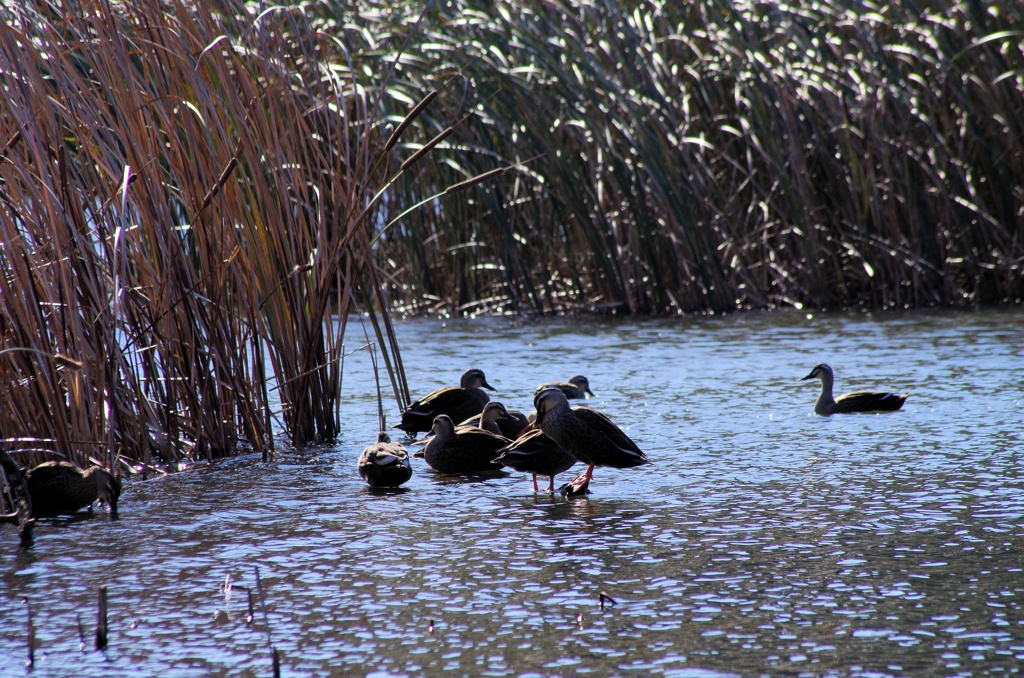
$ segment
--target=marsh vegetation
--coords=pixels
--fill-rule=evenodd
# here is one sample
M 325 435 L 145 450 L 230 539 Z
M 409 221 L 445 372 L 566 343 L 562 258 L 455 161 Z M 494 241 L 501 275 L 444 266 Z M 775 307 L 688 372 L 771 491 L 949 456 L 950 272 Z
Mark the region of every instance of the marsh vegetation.
M 1024 253 L 1023 6 L 1018 2 L 832 3 L 471 3 L 321 3 L 266 8 L 234 1 L 195 4 L 145 1 L 57 6 L 42 2 L 0 9 L 0 384 L 0 435 L 26 465 L 49 457 L 31 449 L 55 450 L 69 460 L 146 469 L 249 449 L 270 451 L 280 430 L 292 446 L 332 440 L 339 434 L 345 333 L 353 312 L 369 314 L 364 337 L 382 353 L 386 391 L 402 405 L 409 395 L 391 320 L 394 313 L 684 313 L 793 306 L 889 308 L 1016 302 L 1024 295 Z

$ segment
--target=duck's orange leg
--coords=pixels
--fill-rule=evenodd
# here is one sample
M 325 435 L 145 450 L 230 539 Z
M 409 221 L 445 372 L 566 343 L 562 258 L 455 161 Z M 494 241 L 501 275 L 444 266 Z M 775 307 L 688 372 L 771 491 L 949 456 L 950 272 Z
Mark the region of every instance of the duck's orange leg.
M 573 479 L 569 485 L 570 490 L 569 494 L 573 495 L 585 493 L 592 478 L 595 466 L 592 462 L 588 467 L 584 474 L 580 475 Z
M 533 481 L 534 491 L 535 493 L 539 493 L 539 488 L 537 480 L 537 474 L 535 473 L 531 475 L 533 476 Z

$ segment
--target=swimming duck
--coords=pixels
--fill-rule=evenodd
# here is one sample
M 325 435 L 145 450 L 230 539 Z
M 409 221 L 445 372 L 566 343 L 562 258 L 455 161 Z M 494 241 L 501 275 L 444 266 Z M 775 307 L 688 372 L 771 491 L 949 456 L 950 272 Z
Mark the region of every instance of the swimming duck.
M 534 492 L 540 492 L 536 475 L 542 474 L 550 477 L 550 482 L 545 491 L 554 492 L 554 479 L 557 474 L 567 470 L 577 462 L 576 458 L 564 451 L 540 429 L 533 429 L 523 435 L 504 448 L 494 462 L 503 464 L 518 471 L 532 473 Z
M 449 416 L 440 415 L 435 417 L 431 431 L 433 435 L 427 441 L 423 448 L 414 454 L 415 457 L 423 457 L 430 466 L 440 474 L 456 474 L 494 472 L 500 469 L 500 463 L 497 467 L 492 462 L 500 450 L 511 443 L 509 439 L 477 427 L 466 426 L 456 428 Z
M 821 391 L 814 408 L 815 413 L 821 415 L 830 415 L 836 413 L 850 413 L 900 410 L 910 393 L 900 395 L 886 392 L 854 392 L 843 394 L 834 399 L 832 394 L 834 377 L 833 369 L 828 364 L 817 364 L 803 380 L 817 378 L 821 380 Z
M 376 443 L 367 446 L 362 452 L 358 461 L 358 470 L 362 478 L 372 487 L 398 487 L 410 479 L 413 473 L 407 451 L 403 445 L 391 441 L 389 435 L 382 430 L 378 435 Z
M 110 507 L 111 513 L 116 515 L 117 503 L 121 490 L 121 482 L 102 467 L 94 466 L 84 471 L 72 464 L 62 461 L 43 463 L 29 470 L 25 477 L 31 501 L 33 516 L 43 517 L 74 513 L 80 509 L 89 506 L 98 499 L 105 501 Z
M 567 399 L 585 399 L 588 394 L 593 397 L 596 397 L 590 389 L 588 379 L 582 375 L 574 375 L 564 382 L 553 382 L 541 384 L 537 386 L 534 392 L 535 398 L 544 388 L 556 388 L 562 391 L 565 395 Z
M 437 416 L 443 414 L 447 415 L 454 421 L 462 421 L 480 413 L 490 398 L 482 388 L 496 390 L 487 383 L 483 372 L 478 369 L 470 369 L 463 373 L 459 387 L 444 387 L 435 390 L 413 403 L 402 413 L 401 422 L 393 427 L 411 434 L 430 431 Z
M 536 395 L 534 403 L 537 411 L 536 422 L 540 429 L 564 451 L 589 466 L 584 473 L 573 480 L 567 487 L 566 494 L 573 495 L 585 492 L 596 466 L 608 466 L 618 468 L 628 468 L 650 463 L 646 456 L 631 439 L 604 414 L 584 406 L 570 408 L 566 395 L 559 388 L 545 388 Z
M 506 409 L 500 402 L 492 401 L 487 403 L 482 413 L 462 421 L 458 426 L 476 426 L 511 439 L 515 439 L 529 423 L 527 416 L 520 411 Z

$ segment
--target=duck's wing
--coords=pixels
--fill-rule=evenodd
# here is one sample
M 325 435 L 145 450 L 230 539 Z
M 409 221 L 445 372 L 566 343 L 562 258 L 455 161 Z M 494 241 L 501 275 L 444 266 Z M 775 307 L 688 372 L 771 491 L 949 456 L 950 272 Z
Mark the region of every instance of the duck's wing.
M 866 412 L 877 411 L 894 411 L 901 408 L 909 394 L 897 394 L 885 392 L 868 392 L 852 392 L 838 396 L 835 401 L 834 413 Z
M 455 430 L 454 440 L 460 445 L 473 448 L 496 449 L 504 448 L 513 442 L 512 440 L 503 436 L 475 426 L 458 426 Z
M 78 468 L 69 464 L 55 463 L 44 463 L 29 470 L 26 474 L 26 480 L 34 491 L 56 483 L 62 484 L 72 481 L 81 481 L 84 475 Z
M 422 398 L 411 403 L 401 416 L 401 422 L 393 427 L 410 433 L 430 431 L 434 418 L 441 414 L 447 414 L 452 409 L 453 405 L 463 401 L 467 390 L 460 387 L 447 386 L 434 390 Z
M 495 459 L 493 463 L 501 463 L 519 471 L 538 473 L 553 475 L 561 472 L 569 468 L 576 463 L 576 459 L 564 451 L 549 437 L 538 429 L 529 432 L 501 450 L 501 454 Z
M 570 411 L 582 425 L 581 429 L 588 432 L 596 439 L 593 448 L 596 457 L 600 450 L 600 456 L 615 457 L 602 463 L 618 467 L 637 466 L 650 463 L 645 454 L 628 435 L 617 426 L 604 414 L 585 406 L 576 406 Z M 599 440 L 603 438 L 603 445 Z
M 458 427 L 479 427 L 480 425 L 482 414 L 477 414 L 466 419 L 462 421 L 457 424 Z
M 407 458 L 405 454 L 399 455 L 392 454 L 387 450 L 381 450 L 373 450 L 363 456 L 360 462 L 360 466 L 379 466 L 384 467 L 404 464 Z
M 512 460 L 527 457 L 535 453 L 549 448 L 560 449 L 557 444 L 539 429 L 535 429 L 528 432 L 521 437 L 513 440 L 499 451 L 501 454 L 495 461 L 506 459 Z
M 450 405 L 452 402 L 456 402 L 465 395 L 465 388 L 449 386 L 437 389 L 431 392 L 422 398 L 410 404 L 406 411 L 426 415 L 433 417 L 443 413 L 446 406 Z

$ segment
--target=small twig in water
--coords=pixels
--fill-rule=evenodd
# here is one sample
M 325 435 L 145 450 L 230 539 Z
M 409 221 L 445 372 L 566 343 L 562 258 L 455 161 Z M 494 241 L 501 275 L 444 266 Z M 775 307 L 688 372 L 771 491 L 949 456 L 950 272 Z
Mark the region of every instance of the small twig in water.
M 101 585 L 99 589 L 99 600 L 97 620 L 96 639 L 96 649 L 101 650 L 107 648 L 108 638 L 107 611 L 107 589 L 106 585 Z
M 84 633 L 84 629 L 82 623 L 80 614 L 76 612 L 77 627 L 80 640 L 80 651 L 84 651 L 86 647 L 86 641 Z
M 251 587 L 244 587 L 247 593 L 248 603 L 248 613 L 246 619 L 246 624 L 252 624 L 254 617 L 253 594 Z
M 27 614 L 27 634 L 28 656 L 26 665 L 29 669 L 33 668 L 34 664 L 35 630 L 32 617 L 31 605 L 27 597 L 23 597 L 23 601 L 26 606 Z
M 268 645 L 274 646 L 272 644 L 271 632 L 264 594 L 262 586 L 258 567 L 254 567 L 255 573 L 257 593 L 258 593 L 261 607 L 264 618 L 264 622 L 268 638 Z
M 607 602 L 613 605 L 618 603 L 603 591 L 599 592 L 599 593 L 599 603 L 601 611 L 605 611 L 605 603 Z

